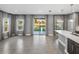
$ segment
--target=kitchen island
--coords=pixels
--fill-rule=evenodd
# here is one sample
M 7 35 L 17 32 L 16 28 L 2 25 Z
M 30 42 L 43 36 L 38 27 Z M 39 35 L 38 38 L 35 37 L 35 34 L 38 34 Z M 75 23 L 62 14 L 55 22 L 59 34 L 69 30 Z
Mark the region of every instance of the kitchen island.
M 56 30 L 56 32 L 58 35 L 58 45 L 62 52 L 63 51 L 64 53 L 73 54 L 79 54 L 79 36 L 77 36 L 73 34 L 72 33 L 72 32 L 64 30 Z

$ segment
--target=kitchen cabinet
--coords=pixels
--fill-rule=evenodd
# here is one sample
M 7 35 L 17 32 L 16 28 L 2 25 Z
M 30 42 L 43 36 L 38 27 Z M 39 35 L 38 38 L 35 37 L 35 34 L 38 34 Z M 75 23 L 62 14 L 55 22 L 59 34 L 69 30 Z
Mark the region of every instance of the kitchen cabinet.
M 67 50 L 69 54 L 79 54 L 79 44 L 70 39 L 68 39 L 68 43 Z
M 60 45 L 58 46 L 62 48 L 61 51 L 62 49 L 65 53 L 70 54 L 79 54 L 79 36 L 73 35 L 72 32 L 64 30 L 56 30 L 56 31 L 58 34 L 58 42 L 62 44 L 57 44 Z M 62 45 L 64 47 L 61 47 Z M 63 48 L 64 48 L 64 49 L 63 50 Z
M 74 42 L 72 40 L 68 39 L 68 43 L 67 50 L 69 54 L 73 54 L 74 52 Z
M 66 51 L 65 51 L 67 48 L 67 38 L 64 36 L 60 34 L 58 34 L 58 46 L 62 53 L 66 53 Z
M 77 43 L 75 43 L 74 50 L 75 53 L 78 54 L 79 54 L 79 44 Z

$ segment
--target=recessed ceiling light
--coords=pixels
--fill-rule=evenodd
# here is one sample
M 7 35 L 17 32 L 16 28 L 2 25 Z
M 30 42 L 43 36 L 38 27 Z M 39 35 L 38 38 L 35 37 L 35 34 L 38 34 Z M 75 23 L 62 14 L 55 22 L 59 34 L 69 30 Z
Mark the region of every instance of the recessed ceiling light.
M 70 4 L 70 6 L 73 6 L 75 4 Z
M 65 10 L 61 9 L 61 13 L 62 12 Z
M 52 12 L 52 10 L 49 10 L 49 12 Z

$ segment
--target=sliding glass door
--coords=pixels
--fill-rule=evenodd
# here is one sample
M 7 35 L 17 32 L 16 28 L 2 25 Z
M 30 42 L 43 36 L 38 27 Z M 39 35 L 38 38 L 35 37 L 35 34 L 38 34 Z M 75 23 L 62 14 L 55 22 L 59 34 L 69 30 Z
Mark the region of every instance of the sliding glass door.
M 33 34 L 46 34 L 46 18 L 43 16 L 35 16 L 33 20 Z

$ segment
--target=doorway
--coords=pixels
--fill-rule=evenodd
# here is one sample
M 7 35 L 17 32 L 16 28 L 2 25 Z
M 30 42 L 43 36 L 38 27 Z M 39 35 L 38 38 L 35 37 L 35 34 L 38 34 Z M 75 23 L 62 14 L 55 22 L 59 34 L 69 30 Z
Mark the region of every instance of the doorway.
M 33 34 L 40 35 L 46 35 L 46 17 L 44 16 L 34 16 L 33 19 Z

